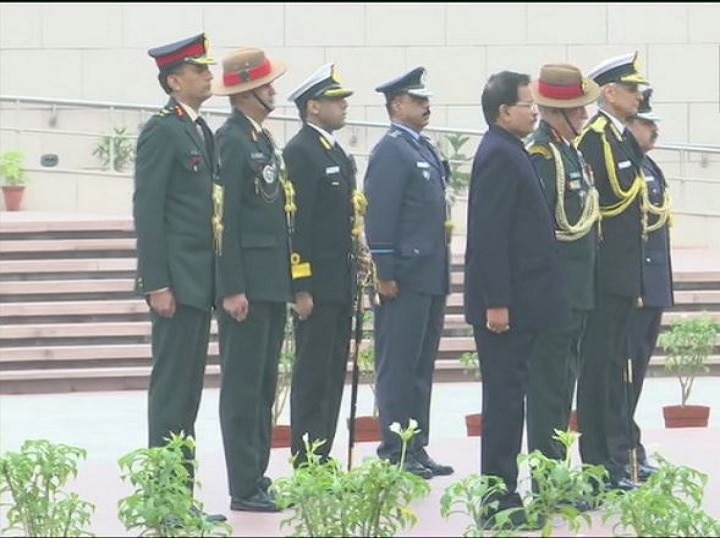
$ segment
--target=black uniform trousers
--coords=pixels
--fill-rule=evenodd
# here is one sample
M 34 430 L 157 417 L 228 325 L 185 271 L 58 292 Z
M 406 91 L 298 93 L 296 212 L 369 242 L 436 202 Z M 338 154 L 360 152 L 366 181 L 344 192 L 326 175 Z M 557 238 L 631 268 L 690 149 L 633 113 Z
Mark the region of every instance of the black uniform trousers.
M 642 389 L 649 363 L 657 342 L 661 324 L 663 308 L 657 307 L 644 307 L 632 311 L 630 318 L 628 337 L 629 356 L 632 360 L 633 376 L 632 394 L 630 416 L 633 420 L 630 424 L 630 431 L 631 443 L 637 450 L 638 463 L 643 464 L 647 459 L 645 449 L 641 443 L 641 431 L 634 417 L 637 405 Z
M 177 303 L 174 316 L 170 318 L 162 317 L 151 310 L 152 327 L 151 332 L 153 365 L 150 379 L 148 397 L 149 447 L 164 446 L 171 432 L 178 434 L 183 431 L 186 436 L 195 436 L 194 426 L 200 404 L 208 349 L 211 312 Z
M 388 429 L 392 423 L 398 422 L 403 428 L 407 427 L 410 418 L 415 419 L 421 432 L 413 438 L 407 451 L 409 456 L 422 455 L 429 440 L 430 407 L 434 366 L 443 326 L 446 300 L 446 295 L 430 295 L 402 288 L 402 282 L 400 293 L 396 299 L 383 299 L 381 305 L 375 307 L 374 315 L 376 386 L 376 395 L 383 440 L 377 450 L 378 457 L 396 462 L 400 457 L 402 446 L 400 437 Z
M 281 302 L 250 301 L 248 317 L 242 322 L 237 322 L 223 310 L 219 310 L 219 339 L 222 375 L 219 403 L 220 420 L 228 474 L 229 491 L 232 498 L 246 498 L 255 492 L 268 466 L 271 446 L 272 412 L 276 389 L 278 372 L 278 364 L 283 342 L 286 317 L 286 304 Z
M 599 294 L 596 309 L 590 313 L 581 347 L 582 364 L 578 386 L 577 404 L 578 420 L 582 434 L 579 443 L 581 457 L 585 464 L 603 465 L 607 468 L 611 481 L 616 481 L 625 475 L 625 468 L 629 456 L 627 407 L 628 391 L 626 381 L 628 321 L 633 307 L 633 298 L 607 294 Z
M 482 373 L 482 399 L 483 433 L 481 440 L 481 474 L 499 476 L 506 484 L 507 496 L 502 499 L 516 498 L 518 472 L 517 457 L 521 450 L 525 413 L 525 400 L 528 384 L 528 367 L 533 344 L 537 336 L 537 332 L 522 332 L 514 330 L 499 334 L 487 330 L 484 326 L 474 325 L 473 330 Z
M 293 370 L 290 401 L 292 406 L 290 411 L 292 434 L 291 450 L 293 455 L 299 454 L 297 465 L 305 460 L 305 447 L 302 437 L 307 432 L 310 442 L 317 439 L 327 441 L 319 450 L 322 458 L 326 460 L 331 450 L 336 432 L 347 367 L 351 327 L 352 311 L 350 304 L 332 304 L 319 302 L 314 305 L 311 316 L 305 322 L 295 318 L 296 354 Z
M 546 456 L 553 459 L 566 459 L 563 445 L 553 439 L 555 428 L 566 432 L 580 366 L 580 344 L 588 311 L 573 309 L 571 313 L 571 320 L 567 327 L 540 332 L 534 341 L 529 366 L 529 381 L 527 397 L 527 431 L 529 451 L 539 450 Z

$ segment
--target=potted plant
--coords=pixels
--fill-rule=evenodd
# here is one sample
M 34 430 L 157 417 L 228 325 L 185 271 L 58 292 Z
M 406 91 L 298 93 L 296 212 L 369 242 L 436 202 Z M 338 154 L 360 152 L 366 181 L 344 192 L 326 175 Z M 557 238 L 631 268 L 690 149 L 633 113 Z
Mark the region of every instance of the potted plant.
M 681 391 L 681 404 L 662 407 L 666 427 L 670 428 L 681 427 L 707 427 L 709 418 L 710 408 L 706 406 L 692 405 L 687 404 L 697 375 L 708 371 L 707 360 L 714 348 L 716 336 L 720 329 L 720 325 L 708 316 L 693 318 L 686 318 L 674 323 L 670 330 L 660 335 L 659 343 L 666 353 L 665 367 L 667 371 L 674 374 L 680 383 Z
M 90 519 L 94 510 L 94 505 L 79 498 L 75 492 L 65 493 L 62 489 L 69 480 L 76 477 L 78 472 L 77 463 L 79 459 L 86 459 L 86 450 L 62 444 L 53 444 L 46 440 L 28 440 L 23 444 L 19 453 L 7 452 L 0 457 L 0 498 L 9 501 L 1 505 L 7 508 L 3 523 L 5 524 L 0 533 L 14 532 L 29 537 L 69 537 L 92 536 L 85 528 L 90 525 Z
M 127 127 L 113 128 L 113 132 L 109 135 L 103 136 L 93 150 L 92 155 L 98 158 L 102 163 L 102 167 L 106 170 L 111 168 L 115 171 L 120 172 L 124 170 L 133 162 L 134 158 L 135 150 L 133 138 L 127 132 Z
M 295 356 L 295 345 L 292 316 L 288 314 L 285 330 L 285 336 L 278 366 L 278 374 L 275 397 L 272 410 L 272 428 L 271 448 L 285 448 L 291 446 L 291 426 L 286 424 L 279 424 L 281 415 L 285 409 L 290 394 L 292 379 L 292 374 Z
M 18 211 L 20 208 L 25 188 L 28 181 L 28 177 L 24 168 L 23 164 L 25 157 L 23 153 L 19 151 L 8 151 L 0 155 L 0 178 L 2 178 L 2 188 L 6 210 L 11 211 Z
M 460 358 L 460 362 L 463 367 L 464 373 L 471 374 L 474 380 L 479 381 L 481 380 L 481 372 L 479 358 L 477 352 L 464 352 Z M 482 413 L 472 413 L 465 416 L 467 436 L 482 436 Z

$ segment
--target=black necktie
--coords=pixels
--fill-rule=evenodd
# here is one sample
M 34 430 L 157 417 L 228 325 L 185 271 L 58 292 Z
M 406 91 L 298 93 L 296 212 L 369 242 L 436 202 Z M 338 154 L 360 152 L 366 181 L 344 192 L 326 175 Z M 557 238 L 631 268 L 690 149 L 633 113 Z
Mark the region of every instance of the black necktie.
M 213 152 L 212 143 L 213 145 L 212 134 L 209 127 L 205 121 L 202 117 L 198 117 L 195 121 L 199 134 L 205 145 L 205 147 L 209 157 L 212 159 Z

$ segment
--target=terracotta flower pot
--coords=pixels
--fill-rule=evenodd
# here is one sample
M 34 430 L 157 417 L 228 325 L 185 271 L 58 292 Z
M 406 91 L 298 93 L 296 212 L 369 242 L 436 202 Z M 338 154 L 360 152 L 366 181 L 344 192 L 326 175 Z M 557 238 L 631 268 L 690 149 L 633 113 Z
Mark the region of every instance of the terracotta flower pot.
M 355 418 L 355 434 L 354 438 L 355 442 L 367 442 L 379 441 L 383 440 L 378 417 L 370 416 L 360 416 Z M 348 426 L 349 424 L 349 418 L 348 420 Z
M 677 405 L 663 407 L 663 413 L 666 428 L 697 427 L 707 427 L 710 413 L 710 408 L 706 406 L 688 405 L 685 406 Z
M 287 425 L 277 425 L 273 427 L 272 433 L 271 446 L 273 448 L 286 448 L 291 446 L 291 427 Z
M 481 412 L 474 414 L 470 414 L 465 416 L 467 435 L 470 436 L 482 436 L 482 429 L 483 421 Z
M 18 211 L 20 208 L 25 188 L 25 186 L 12 186 L 4 185 L 2 188 L 6 211 Z

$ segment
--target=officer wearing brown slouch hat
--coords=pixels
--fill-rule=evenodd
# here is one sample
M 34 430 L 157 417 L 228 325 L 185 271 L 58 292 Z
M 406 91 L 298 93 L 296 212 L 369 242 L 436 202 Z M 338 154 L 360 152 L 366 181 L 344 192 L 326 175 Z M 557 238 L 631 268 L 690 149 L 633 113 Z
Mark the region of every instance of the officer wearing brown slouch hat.
M 565 459 L 564 447 L 553 439 L 555 429 L 566 431 L 579 368 L 579 347 L 587 315 L 595 304 L 595 259 L 599 216 L 598 195 L 593 185 L 592 175 L 581 154 L 573 143 L 587 118 L 586 106 L 596 100 L 600 93 L 599 85 L 583 77 L 579 69 L 569 64 L 548 64 L 541 68 L 539 79 L 530 84 L 541 119 L 529 147 L 531 158 L 544 185 L 544 193 L 555 220 L 555 230 L 564 281 L 571 307 L 571 317 L 568 326 L 541 331 L 534 342 L 529 367 L 529 382 L 527 398 L 527 426 L 529 451 L 539 450 L 552 459 Z

